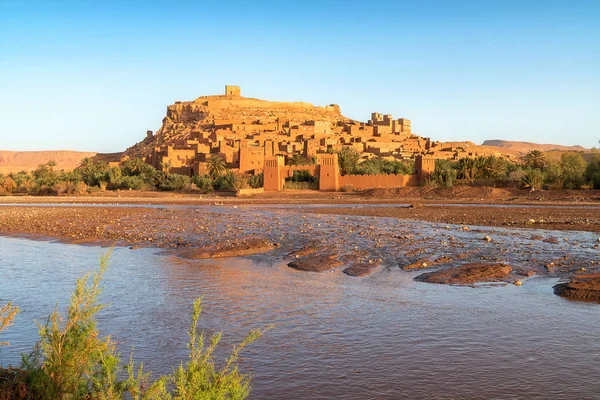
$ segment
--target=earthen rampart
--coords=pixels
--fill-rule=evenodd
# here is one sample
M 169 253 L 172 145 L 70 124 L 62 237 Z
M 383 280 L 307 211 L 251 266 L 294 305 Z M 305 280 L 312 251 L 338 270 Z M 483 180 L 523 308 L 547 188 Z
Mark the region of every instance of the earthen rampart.
M 395 188 L 409 186 L 418 186 L 419 182 L 417 175 L 412 175 L 399 174 L 395 175 L 348 175 L 340 176 L 339 181 L 340 187 L 348 186 L 358 190 L 381 188 Z

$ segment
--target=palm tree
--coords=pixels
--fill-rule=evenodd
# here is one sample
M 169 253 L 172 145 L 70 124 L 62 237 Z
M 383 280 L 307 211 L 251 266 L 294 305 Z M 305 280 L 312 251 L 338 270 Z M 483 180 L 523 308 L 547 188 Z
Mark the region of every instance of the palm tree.
M 479 171 L 479 167 L 480 161 L 474 158 L 470 158 L 466 157 L 468 158 L 463 158 L 458 161 L 457 168 L 460 179 L 464 179 L 466 182 L 471 183 L 476 179 Z
M 353 148 L 345 146 L 338 153 L 338 162 L 340 170 L 341 175 L 351 174 L 356 168 L 358 164 L 360 158 L 360 154 Z
M 532 150 L 523 157 L 523 160 L 526 166 L 536 169 L 543 169 L 547 163 L 545 155 L 542 151 L 538 150 Z
M 218 176 L 222 175 L 226 168 L 225 162 L 221 156 L 214 153 L 207 161 L 207 167 L 210 177 L 215 180 Z

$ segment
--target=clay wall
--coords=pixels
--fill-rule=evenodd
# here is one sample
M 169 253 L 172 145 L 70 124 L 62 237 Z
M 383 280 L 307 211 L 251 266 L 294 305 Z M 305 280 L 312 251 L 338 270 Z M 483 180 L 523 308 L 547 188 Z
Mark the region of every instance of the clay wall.
M 260 147 L 252 144 L 245 140 L 240 141 L 239 156 L 239 166 L 240 172 L 245 173 L 251 173 L 255 170 L 263 169 L 264 165 L 265 155 L 265 151 L 264 147 Z
M 319 141 L 315 139 L 309 139 L 304 142 L 304 156 L 308 159 L 309 159 L 317 154 L 317 150 L 319 149 L 320 145 Z
M 420 152 L 425 150 L 425 148 L 426 142 L 423 140 L 419 138 L 410 138 L 402 142 L 402 147 L 404 151 L 416 152 Z
M 404 118 L 400 118 L 398 121 L 400 124 L 400 131 L 408 136 L 412 135 L 411 127 L 411 123 L 410 120 Z
M 340 187 L 348 185 L 358 190 L 378 188 L 394 188 L 408 186 L 418 186 L 418 179 L 417 175 L 409 175 L 399 174 L 397 175 L 347 175 L 339 177 L 339 183 Z
M 389 134 L 393 133 L 392 132 L 392 128 L 391 126 L 383 125 L 375 125 L 374 128 L 374 134 L 375 136 L 379 136 Z

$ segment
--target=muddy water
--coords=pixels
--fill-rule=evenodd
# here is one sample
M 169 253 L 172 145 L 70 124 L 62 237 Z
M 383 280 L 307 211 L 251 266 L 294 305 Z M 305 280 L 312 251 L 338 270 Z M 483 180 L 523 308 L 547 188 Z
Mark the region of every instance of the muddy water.
M 456 226 L 444 226 L 382 218 L 345 217 L 305 214 L 290 215 L 290 210 L 227 207 L 209 210 L 222 218 L 219 228 L 225 236 L 236 236 L 237 223 L 244 222 L 243 233 L 259 233 L 283 244 L 277 252 L 241 259 L 193 261 L 162 255 L 151 249 L 115 249 L 106 278 L 103 300 L 112 303 L 100 316 L 103 333 L 112 335 L 125 355 L 134 346 L 136 359 L 144 361 L 150 371 L 165 373 L 186 356 L 185 341 L 192 299 L 203 294 L 206 307 L 200 325 L 209 332 L 223 329 L 225 350 L 252 328 L 275 323 L 275 328 L 243 354 L 242 370 L 254 374 L 253 398 L 535 398 L 597 398 L 600 394 L 600 305 L 567 301 L 552 294 L 553 277 L 530 277 L 523 286 L 461 287 L 426 284 L 412 281 L 419 271 L 401 271 L 397 264 L 412 257 L 404 254 L 421 250 L 427 257 L 470 251 L 477 257 L 497 257 L 533 267 L 544 260 L 568 256 L 575 268 L 598 259 L 598 249 L 593 248 L 595 234 L 572 232 L 541 232 L 471 227 L 470 232 Z M 0 303 L 11 300 L 24 310 L 3 338 L 13 343 L 0 351 L 0 364 L 18 363 L 18 355 L 34 344 L 36 331 L 33 319 L 41 321 L 57 303 L 64 306 L 79 274 L 95 266 L 102 249 L 0 237 Z M 383 266 L 367 278 L 347 277 L 339 271 L 319 274 L 291 270 L 283 260 L 289 250 L 315 240 L 347 257 L 382 258 Z M 557 245 L 530 238 L 535 234 L 556 237 Z M 494 241 L 482 242 L 481 235 L 489 235 Z

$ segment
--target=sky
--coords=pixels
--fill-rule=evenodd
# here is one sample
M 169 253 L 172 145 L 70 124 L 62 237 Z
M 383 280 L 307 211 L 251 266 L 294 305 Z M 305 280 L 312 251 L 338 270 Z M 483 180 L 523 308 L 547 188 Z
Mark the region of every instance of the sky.
M 600 0 L 491 0 L 353 1 L 349 0 L 241 1 L 60 1 L 0 0 L 0 150 L 70 150 L 108 152 L 122 151 L 145 137 L 146 130 L 158 131 L 169 104 L 211 94 L 222 94 L 226 84 L 241 86 L 243 96 L 280 101 L 307 101 L 316 105 L 339 104 L 345 116 L 366 122 L 374 111 L 410 119 L 414 134 L 442 141 L 471 141 L 480 145 L 486 138 L 599 147 L 600 136 Z

